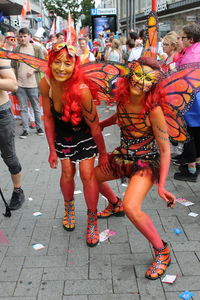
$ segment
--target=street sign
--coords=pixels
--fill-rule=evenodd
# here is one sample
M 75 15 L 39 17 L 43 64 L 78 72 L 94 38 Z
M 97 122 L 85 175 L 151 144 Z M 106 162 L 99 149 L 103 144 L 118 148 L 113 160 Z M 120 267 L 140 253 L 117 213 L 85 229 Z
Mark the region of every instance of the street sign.
M 91 11 L 91 15 L 94 15 L 92 16 L 97 15 L 116 15 L 116 8 L 92 8 Z
M 91 15 L 97 15 L 97 8 L 92 8 L 91 11 Z

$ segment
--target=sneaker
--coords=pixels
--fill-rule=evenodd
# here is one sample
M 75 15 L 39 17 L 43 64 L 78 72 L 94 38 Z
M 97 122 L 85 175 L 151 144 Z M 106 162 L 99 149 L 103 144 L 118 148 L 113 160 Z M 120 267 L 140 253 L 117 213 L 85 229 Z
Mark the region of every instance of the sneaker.
M 23 131 L 23 132 L 20 136 L 19 138 L 22 139 L 26 139 L 28 135 L 28 132 L 27 131 Z
M 187 172 L 188 168 L 188 164 L 184 164 L 186 165 L 180 165 L 179 167 L 179 171 L 182 172 Z M 200 164 L 198 163 L 196 163 L 196 172 L 198 176 L 200 172 Z
M 42 128 L 38 128 L 40 129 L 37 129 L 37 134 L 40 136 L 44 136 L 44 130 L 43 132 Z
M 183 168 L 186 170 L 183 170 L 180 172 L 175 173 L 174 175 L 174 179 L 176 180 L 185 181 L 192 182 L 196 182 L 198 177 L 198 175 L 196 171 L 195 174 L 190 173 L 188 170 L 188 169 Z
M 21 208 L 22 205 L 25 200 L 25 198 L 23 190 L 21 188 L 17 191 L 14 190 L 13 192 L 9 206 L 10 210 L 16 210 L 20 208 Z
M 31 121 L 29 125 L 29 128 L 33 129 L 37 127 L 36 126 L 35 122 Z

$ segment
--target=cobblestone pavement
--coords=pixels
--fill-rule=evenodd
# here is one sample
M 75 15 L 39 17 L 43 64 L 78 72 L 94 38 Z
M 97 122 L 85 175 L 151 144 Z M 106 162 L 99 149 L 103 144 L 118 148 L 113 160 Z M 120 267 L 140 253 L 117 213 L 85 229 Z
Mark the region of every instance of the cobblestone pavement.
M 0 299 L 9 300 L 120 300 L 175 300 L 180 299 L 179 295 L 187 289 L 195 295 L 190 299 L 200 299 L 200 183 L 181 182 L 172 180 L 175 167 L 172 164 L 166 187 L 178 197 L 183 197 L 193 202 L 193 206 L 186 207 L 177 203 L 174 209 L 167 208 L 163 200 L 158 197 L 155 186 L 145 200 L 144 209 L 152 218 L 163 239 L 169 242 L 172 252 L 172 263 L 168 269 L 166 274 L 178 274 L 177 280 L 172 284 L 162 283 L 160 279 L 153 281 L 144 278 L 145 271 L 152 261 L 153 254 L 150 245 L 140 233 L 134 228 L 126 217 L 99 220 L 99 226 L 100 232 L 108 228 L 117 232 L 110 239 L 93 248 L 88 248 L 85 241 L 86 219 L 86 207 L 82 193 L 75 195 L 76 223 L 76 229 L 72 232 L 67 232 L 62 228 L 63 206 L 63 201 L 59 186 L 60 168 L 53 170 L 48 166 L 48 149 L 46 138 L 37 136 L 35 130 L 31 130 L 27 139 L 22 140 L 18 138 L 22 128 L 16 120 L 16 144 L 17 152 L 23 167 L 23 187 L 26 197 L 26 201 L 20 210 L 12 212 L 12 218 L 5 218 L 2 214 L 5 209 L 0 198 L 0 231 L 7 237 L 9 244 L 0 244 Z M 10 177 L 6 167 L 1 158 L 0 163 L 0 186 L 8 202 L 12 192 Z M 105 139 L 109 149 L 112 150 L 118 143 L 119 139 L 117 126 L 113 126 L 104 130 Z M 121 196 L 125 188 L 120 181 L 110 183 L 117 195 Z M 104 119 L 114 111 L 106 107 L 100 107 L 99 112 Z M 76 178 L 76 191 L 83 190 L 78 172 Z M 37 251 L 33 249 L 32 244 L 41 243 L 46 247 Z M 106 203 L 100 195 L 99 208 L 104 208 Z M 184 232 L 178 235 L 174 233 L 173 228 L 179 228 Z M 187 215 L 191 211 L 199 214 L 196 218 Z M 43 214 L 36 218 L 31 214 L 38 211 Z

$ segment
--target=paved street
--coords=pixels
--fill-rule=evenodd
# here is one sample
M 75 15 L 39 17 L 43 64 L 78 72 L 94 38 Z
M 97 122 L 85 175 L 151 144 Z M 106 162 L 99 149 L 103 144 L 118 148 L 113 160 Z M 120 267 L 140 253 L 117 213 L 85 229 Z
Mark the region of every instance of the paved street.
M 157 195 L 155 186 L 144 202 L 144 209 L 152 218 L 163 239 L 168 242 L 172 250 L 172 263 L 167 270 L 167 274 L 172 275 L 178 274 L 177 280 L 172 284 L 162 283 L 160 279 L 153 281 L 144 278 L 145 271 L 151 263 L 153 255 L 150 245 L 140 233 L 134 228 L 126 217 L 119 218 L 113 217 L 107 220 L 99 220 L 99 227 L 100 233 L 107 228 L 117 232 L 108 240 L 103 242 L 95 248 L 88 248 L 85 241 L 86 219 L 86 206 L 82 193 L 76 193 L 75 198 L 76 220 L 76 229 L 72 232 L 67 232 L 62 228 L 63 206 L 63 201 L 59 186 L 60 168 L 53 170 L 48 166 L 48 149 L 46 138 L 37 136 L 35 130 L 31 130 L 30 135 L 24 141 L 18 138 L 22 130 L 17 119 L 16 124 L 16 146 L 18 155 L 23 168 L 23 187 L 26 197 L 26 201 L 20 210 L 12 212 L 12 218 L 6 218 L 1 214 L 6 210 L 0 198 L 0 231 L 7 237 L 9 244 L 0 244 L 0 300 L 141 300 L 173 300 L 182 299 L 178 296 L 187 289 L 195 295 L 192 299 L 200 299 L 200 182 L 190 183 L 173 180 L 173 175 L 177 167 L 171 166 L 169 177 L 167 183 L 167 188 L 178 197 L 183 197 L 195 204 L 187 207 L 177 203 L 174 209 L 167 208 L 164 202 Z M 0 185 L 7 200 L 9 201 L 12 191 L 11 181 L 6 167 L 1 158 L 0 163 Z M 118 144 L 119 139 L 117 126 L 113 126 L 104 130 L 105 140 L 110 151 Z M 118 196 L 122 195 L 126 187 L 122 186 L 120 181 L 110 183 Z M 107 117 L 114 112 L 106 107 L 100 106 L 99 111 L 103 119 Z M 77 171 L 76 178 L 76 191 L 82 191 L 82 185 Z M 46 247 L 39 250 L 33 250 L 32 244 L 42 243 Z M 106 203 L 100 195 L 99 208 L 104 208 Z M 176 235 L 172 229 L 177 228 L 183 230 L 181 234 Z M 188 216 L 189 212 L 199 213 L 197 217 Z M 43 215 L 36 217 L 32 214 L 39 211 Z

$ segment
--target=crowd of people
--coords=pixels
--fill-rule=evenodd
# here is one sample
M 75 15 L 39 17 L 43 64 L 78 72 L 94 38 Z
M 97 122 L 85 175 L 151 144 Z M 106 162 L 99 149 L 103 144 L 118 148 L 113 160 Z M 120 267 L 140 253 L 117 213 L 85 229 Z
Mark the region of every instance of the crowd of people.
M 24 63 L 0 59 L 0 148 L 2 157 L 10 172 L 14 188 L 9 208 L 13 210 L 20 208 L 25 199 L 21 184 L 21 166 L 16 156 L 14 142 L 14 122 L 10 107 L 7 91 L 16 92 L 19 102 L 23 131 L 19 138 L 25 139 L 29 133 L 29 122 L 28 103 L 30 102 L 33 111 L 37 134 L 43 135 L 39 97 L 41 93 L 44 116 L 44 126 L 50 152 L 49 157 L 50 168 L 57 168 L 59 159 L 61 164 L 61 172 L 60 185 L 64 200 L 64 209 L 63 226 L 66 231 L 73 231 L 75 227 L 75 211 L 74 198 L 76 163 L 79 163 L 80 176 L 83 184 L 84 197 L 86 202 L 88 219 L 86 234 L 86 244 L 91 247 L 98 245 L 99 239 L 97 218 L 105 218 L 115 215 L 121 216 L 126 215 L 137 229 L 144 235 L 154 248 L 155 256 L 152 264 L 145 274 L 146 278 L 154 280 L 163 275 L 171 261 L 168 243 L 162 240 L 151 219 L 142 209 L 142 203 L 155 182 L 158 187 L 158 194 L 170 208 L 175 205 L 176 197 L 165 189 L 165 185 L 170 164 L 170 144 L 165 117 L 161 107 L 152 96 L 152 92 L 163 72 L 170 72 L 187 63 L 200 62 L 200 26 L 196 24 L 184 26 L 179 34 L 173 31 L 166 34 L 159 45 L 157 60 L 142 56 L 144 45 L 144 29 L 139 34 L 131 31 L 127 40 L 122 35 L 116 36 L 111 33 L 106 39 L 103 32 L 99 32 L 98 37 L 92 42 L 86 37 L 79 37 L 76 47 L 65 44 L 65 36 L 62 32 L 50 37 L 45 47 L 35 36 L 31 37 L 28 28 L 21 28 L 16 37 L 14 33 L 7 33 L 1 43 L 0 47 L 14 52 L 28 54 L 38 58 L 46 58 L 48 62 L 48 69 L 44 75 Z M 114 96 L 117 103 L 116 113 L 108 119 L 99 122 L 96 105 L 93 100 L 96 96 L 96 92 L 92 84 L 86 80 L 81 70 L 81 64 L 97 61 L 109 61 L 127 64 L 136 61 L 143 67 L 136 71 L 136 65 L 132 63 L 132 73 L 129 77 L 118 79 L 113 90 Z M 194 103 L 185 116 L 188 133 L 190 137 L 189 141 L 185 143 L 181 154 L 173 158 L 176 164 L 180 164 L 179 171 L 173 175 L 175 180 L 197 181 L 200 168 L 200 96 L 198 92 Z M 121 134 L 120 145 L 110 153 L 107 153 L 102 133 L 103 128 L 117 123 Z M 128 177 L 128 186 L 123 199 L 117 198 L 106 181 Z M 109 204 L 103 211 L 97 212 L 97 208 L 99 192 L 108 199 Z M 98 165 L 94 168 L 95 158 L 98 154 Z

